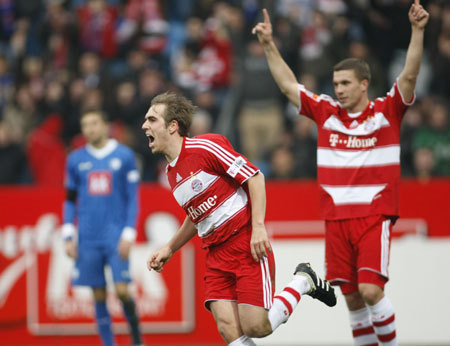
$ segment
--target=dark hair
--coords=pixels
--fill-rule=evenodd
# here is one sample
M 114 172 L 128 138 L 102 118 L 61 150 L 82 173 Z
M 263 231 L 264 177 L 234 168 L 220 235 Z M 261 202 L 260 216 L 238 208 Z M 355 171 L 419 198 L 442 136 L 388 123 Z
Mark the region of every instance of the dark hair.
M 163 115 L 167 127 L 171 121 L 176 120 L 179 128 L 178 133 L 183 137 L 187 136 L 191 125 L 194 112 L 196 108 L 192 103 L 192 102 L 183 96 L 172 92 L 165 92 L 154 97 L 151 102 L 151 106 L 162 104 L 166 105 L 166 109 Z
M 344 70 L 353 70 L 358 80 L 361 81 L 366 80 L 370 83 L 371 77 L 371 73 L 370 68 L 366 61 L 360 59 L 354 58 L 349 58 L 341 61 L 334 66 L 333 70 L 334 72 Z
M 80 116 L 80 121 L 86 116 L 89 114 L 93 114 L 92 113 L 100 115 L 100 116 L 104 122 L 108 122 L 109 120 L 107 114 L 103 111 L 99 109 L 87 109 L 83 111 Z

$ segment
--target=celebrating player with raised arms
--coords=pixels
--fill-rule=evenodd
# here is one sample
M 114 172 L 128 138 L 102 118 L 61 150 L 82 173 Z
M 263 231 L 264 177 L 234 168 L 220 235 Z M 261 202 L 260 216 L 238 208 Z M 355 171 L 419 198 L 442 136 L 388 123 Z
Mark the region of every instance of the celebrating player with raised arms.
M 373 101 L 368 99 L 367 92 L 371 77 L 368 63 L 358 59 L 345 59 L 334 66 L 333 81 L 336 100 L 326 95 L 316 95 L 297 82 L 295 75 L 282 58 L 273 40 L 272 27 L 268 13 L 264 10 L 264 22 L 258 23 L 253 29 L 264 49 L 269 66 L 276 83 L 289 100 L 298 107 L 299 114 L 306 115 L 316 122 L 318 130 L 318 147 L 317 152 L 318 182 L 320 186 L 320 209 L 326 225 L 326 279 L 332 283 L 340 286 L 350 312 L 350 321 L 355 345 L 397 345 L 394 308 L 384 293 L 384 287 L 388 279 L 388 267 L 392 226 L 399 214 L 398 197 L 400 174 L 400 124 L 408 106 L 414 102 L 414 89 L 422 58 L 424 31 L 429 15 L 419 3 L 415 0 L 408 13 L 411 26 L 411 37 L 404 67 L 388 94 Z

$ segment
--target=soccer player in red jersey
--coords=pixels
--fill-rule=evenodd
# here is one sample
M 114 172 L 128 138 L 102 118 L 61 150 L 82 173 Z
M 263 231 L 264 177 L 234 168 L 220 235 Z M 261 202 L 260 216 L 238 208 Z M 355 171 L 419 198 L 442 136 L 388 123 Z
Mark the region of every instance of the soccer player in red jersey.
M 318 130 L 317 160 L 321 215 L 326 221 L 326 279 L 336 285 L 340 285 L 350 312 L 350 321 L 355 345 L 397 345 L 394 308 L 384 293 L 384 286 L 388 279 L 388 267 L 392 225 L 398 217 L 398 193 L 400 177 L 400 124 L 408 106 L 414 102 L 414 90 L 422 58 L 424 31 L 430 14 L 415 0 L 408 13 L 412 31 L 404 68 L 387 95 L 373 101 L 369 100 L 367 93 L 370 80 L 370 69 L 366 62 L 358 59 L 346 59 L 335 65 L 333 73 L 334 88 L 337 100 L 325 95 L 316 95 L 297 82 L 295 75 L 282 58 L 273 40 L 272 27 L 268 13 L 264 9 L 264 22 L 258 23 L 253 29 L 264 49 L 272 74 L 280 89 L 299 110 L 299 114 L 306 115 L 316 122 Z
M 149 257 L 147 264 L 149 270 L 161 271 L 173 254 L 197 234 L 202 239 L 203 247 L 207 248 L 205 282 L 205 307 L 213 313 L 220 333 L 229 346 L 256 345 L 251 338 L 269 335 L 282 323 L 286 322 L 303 295 L 307 294 L 331 307 L 337 303 L 334 291 L 328 283 L 317 276 L 308 263 L 300 263 L 295 269 L 292 281 L 274 298 L 274 257 L 264 224 L 266 202 L 264 176 L 252 163 L 235 151 L 224 135 L 207 134 L 189 138 L 188 133 L 195 108 L 188 99 L 173 93 L 165 93 L 154 97 L 142 127 L 149 140 L 149 146 L 153 153 L 163 153 L 168 161 L 167 174 L 172 193 L 179 204 L 186 212 L 186 217 L 181 227 L 168 243 Z

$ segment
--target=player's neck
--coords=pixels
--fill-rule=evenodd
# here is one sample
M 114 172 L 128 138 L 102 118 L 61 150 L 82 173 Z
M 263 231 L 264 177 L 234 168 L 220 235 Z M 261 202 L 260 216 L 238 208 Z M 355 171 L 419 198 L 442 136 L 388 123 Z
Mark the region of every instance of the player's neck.
M 368 105 L 369 103 L 369 99 L 366 97 L 360 100 L 360 101 L 352 107 L 350 108 L 346 108 L 346 109 L 348 113 L 360 113 L 364 111 Z
M 109 142 L 109 138 L 105 137 L 106 138 L 102 138 L 101 140 L 90 143 L 89 144 L 93 146 L 96 149 L 101 149 L 105 147 L 108 143 Z
M 169 163 L 176 159 L 179 155 L 180 155 L 183 144 L 184 137 L 180 136 L 175 137 L 177 138 L 173 138 L 173 142 L 169 145 L 168 149 L 165 154 L 166 159 Z

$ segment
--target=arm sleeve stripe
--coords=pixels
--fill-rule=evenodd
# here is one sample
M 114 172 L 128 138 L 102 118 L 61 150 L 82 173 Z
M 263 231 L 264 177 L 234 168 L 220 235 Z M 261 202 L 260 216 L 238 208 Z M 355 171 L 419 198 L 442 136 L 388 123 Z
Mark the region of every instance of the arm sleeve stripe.
M 198 142 L 198 144 L 203 144 L 207 146 L 209 146 L 215 151 L 210 151 L 213 153 L 217 156 L 219 157 L 219 155 L 223 154 L 224 158 L 228 158 L 228 164 L 231 165 L 233 162 L 237 157 L 233 155 L 225 149 L 219 145 L 211 141 L 202 139 L 194 139 L 196 140 L 188 139 L 186 145 L 187 149 L 188 148 L 193 146 L 190 145 L 195 144 Z M 246 174 L 247 176 L 251 176 L 255 174 L 257 172 L 246 164 L 242 167 L 242 169 Z M 227 161 L 223 161 L 227 163 Z
M 213 149 L 207 146 L 201 145 L 186 145 L 186 148 L 199 148 L 203 149 L 212 153 L 216 156 L 222 161 L 229 166 L 231 166 L 231 164 L 228 159 L 224 158 L 223 156 L 218 153 Z M 241 173 L 244 177 L 248 179 L 249 177 L 248 172 L 244 172 L 242 171 Z

